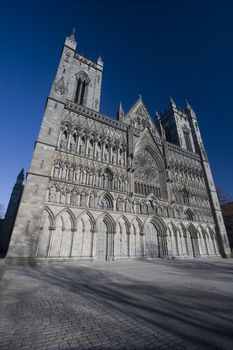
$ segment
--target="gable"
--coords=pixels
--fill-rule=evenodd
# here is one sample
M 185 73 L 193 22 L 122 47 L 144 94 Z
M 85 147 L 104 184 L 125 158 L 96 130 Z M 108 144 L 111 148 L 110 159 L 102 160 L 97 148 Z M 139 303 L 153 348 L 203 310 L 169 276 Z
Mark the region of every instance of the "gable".
M 161 137 L 160 136 L 151 117 L 150 116 L 140 96 L 139 98 L 129 111 L 124 117 L 122 121 L 126 124 L 131 126 L 141 131 L 142 131 L 147 127 L 154 131 L 154 133 L 157 137 Z

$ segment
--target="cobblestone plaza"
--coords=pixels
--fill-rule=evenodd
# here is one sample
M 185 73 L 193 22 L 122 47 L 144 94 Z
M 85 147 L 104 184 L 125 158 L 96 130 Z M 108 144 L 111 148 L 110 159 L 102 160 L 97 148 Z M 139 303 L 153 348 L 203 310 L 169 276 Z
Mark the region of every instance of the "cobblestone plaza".
M 15 266 L 10 267 L 0 266 L 1 275 L 0 290 L 0 350 L 34 349 L 38 350 L 61 349 L 161 349 L 232 349 L 233 337 L 233 298 L 232 259 L 222 259 L 212 258 L 196 260 L 165 260 L 161 259 L 142 261 L 89 262 L 53 264 L 33 267 Z

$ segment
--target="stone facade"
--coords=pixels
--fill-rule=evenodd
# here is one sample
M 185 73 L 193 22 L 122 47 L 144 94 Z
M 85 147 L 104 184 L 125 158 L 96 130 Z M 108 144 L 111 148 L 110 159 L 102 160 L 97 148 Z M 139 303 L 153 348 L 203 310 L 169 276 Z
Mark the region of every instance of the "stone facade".
M 95 63 L 76 53 L 76 41 L 73 33 L 65 42 L 57 73 L 47 100 L 45 112 L 16 220 L 7 258 L 56 259 L 98 259 L 174 257 L 226 256 L 230 254 L 229 245 L 206 152 L 203 145 L 195 113 L 187 102 L 185 110 L 180 110 L 172 99 L 166 112 L 153 122 L 140 96 L 127 114 L 120 105 L 116 120 L 104 115 L 99 112 L 103 63 L 101 57 Z

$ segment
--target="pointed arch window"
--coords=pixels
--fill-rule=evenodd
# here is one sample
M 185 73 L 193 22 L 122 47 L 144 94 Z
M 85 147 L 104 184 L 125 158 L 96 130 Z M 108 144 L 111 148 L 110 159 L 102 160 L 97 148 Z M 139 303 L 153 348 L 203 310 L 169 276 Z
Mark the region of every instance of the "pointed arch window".
M 90 80 L 86 73 L 84 72 L 80 72 L 76 77 L 77 81 L 76 90 L 74 100 L 74 102 L 81 105 L 85 105 L 88 87 Z
M 105 194 L 100 201 L 99 205 L 100 209 L 105 210 L 113 210 L 113 205 L 112 198 L 107 194 Z
M 190 131 L 187 129 L 185 129 L 183 130 L 184 136 L 186 147 L 186 149 L 191 152 L 193 152 L 193 151 L 190 135 Z

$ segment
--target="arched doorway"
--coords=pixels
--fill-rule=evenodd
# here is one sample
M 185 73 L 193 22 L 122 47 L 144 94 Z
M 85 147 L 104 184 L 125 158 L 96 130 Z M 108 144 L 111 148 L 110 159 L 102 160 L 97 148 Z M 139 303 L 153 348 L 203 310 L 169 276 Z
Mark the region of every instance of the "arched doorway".
M 96 256 L 98 260 L 107 260 L 107 241 L 108 232 L 107 227 L 104 221 L 102 221 L 100 225 L 99 231 L 97 235 L 96 252 Z
M 53 227 L 53 218 L 51 213 L 46 209 L 45 209 L 42 214 L 41 222 L 40 227 L 40 232 L 37 250 L 37 256 L 40 257 L 47 257 L 48 255 L 49 244 L 52 231 Z
M 156 228 L 152 223 L 148 223 L 146 228 L 145 245 L 146 251 L 145 251 L 147 259 L 148 258 L 156 258 L 160 256 L 160 250 L 158 238 L 158 233 Z
M 84 213 L 78 220 L 77 225 L 77 229 L 74 233 L 73 237 L 72 252 L 72 257 L 79 257 L 88 258 L 92 257 L 92 252 L 93 230 L 93 219 L 89 213 Z
M 128 257 L 129 253 L 129 232 L 128 226 L 123 218 L 121 217 L 118 221 L 116 227 L 116 233 L 114 236 L 114 257 Z
M 196 228 L 192 225 L 191 224 L 188 230 L 190 234 L 191 240 L 191 242 L 193 254 L 194 257 L 199 257 L 200 255 L 200 251 L 198 239 L 198 233 Z
M 49 255 L 51 257 L 70 257 L 71 252 L 72 238 L 73 219 L 72 218 L 70 212 L 66 211 L 63 211 L 57 216 L 56 221 L 56 227 L 52 234 L 50 246 Z
M 131 225 L 130 243 L 130 256 L 135 257 L 141 257 L 145 254 L 144 253 L 143 237 L 141 234 L 142 230 L 142 226 L 140 222 L 136 219 L 134 219 L 132 224 Z
M 96 239 L 97 237 L 96 246 L 96 258 L 99 260 L 112 260 L 114 256 L 114 239 L 115 227 L 115 223 L 113 219 L 109 214 L 105 214 L 105 216 L 101 216 L 97 221 L 97 228 L 98 226 L 97 232 Z

